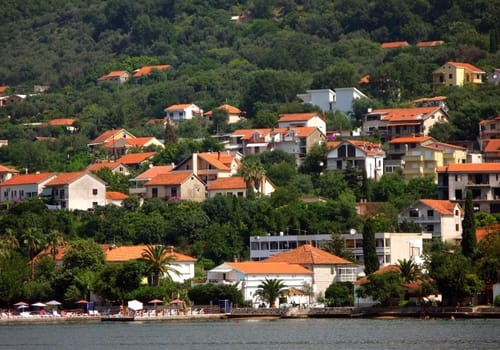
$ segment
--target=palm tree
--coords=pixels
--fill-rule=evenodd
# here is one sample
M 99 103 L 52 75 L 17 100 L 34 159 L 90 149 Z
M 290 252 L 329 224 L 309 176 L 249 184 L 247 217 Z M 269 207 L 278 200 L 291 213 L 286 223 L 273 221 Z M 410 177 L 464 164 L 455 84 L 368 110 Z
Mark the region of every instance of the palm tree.
M 401 271 L 401 273 L 400 274 L 404 281 L 408 283 L 412 282 L 416 280 L 420 271 L 418 265 L 414 263 L 411 259 L 409 260 L 404 259 L 402 260 L 398 260 L 397 265 Z
M 175 260 L 172 249 L 169 250 L 166 246 L 160 245 L 148 245 L 146 250 L 145 248 L 142 253 L 142 258 L 146 263 L 146 271 L 152 275 L 151 285 L 156 286 L 160 286 L 160 277 L 162 274 L 166 274 L 168 278 L 172 279 L 170 273 L 179 274 L 177 270 L 172 267 L 177 265 L 173 263 Z
M 45 242 L 42 236 L 42 232 L 39 228 L 33 227 L 28 227 L 24 233 L 23 238 L 23 242 L 28 248 L 31 267 L 32 273 L 32 280 L 35 276 L 34 263 L 34 258 L 38 251 L 43 248 Z
M 13 229 L 9 228 L 8 227 L 5 231 L 5 236 L 1 238 L 0 239 L 0 258 L 8 258 L 13 250 L 19 247 L 19 242 L 15 234 Z
M 263 183 L 263 179 L 265 175 L 265 170 L 262 164 L 258 161 L 250 160 L 252 161 L 243 161 L 243 165 L 241 171 L 242 176 L 247 184 L 247 191 L 249 191 L 253 188 L 257 190 L 257 194 L 259 195 L 263 192 L 262 187 Z
M 60 248 L 64 246 L 64 238 L 61 233 L 57 230 L 54 229 L 49 231 L 46 238 L 50 245 L 50 253 L 54 261 L 55 261 Z
M 286 294 L 287 290 L 285 285 L 283 281 L 279 279 L 268 279 L 266 278 L 258 287 L 256 294 L 259 298 L 265 302 L 269 303 L 270 307 L 272 308 L 276 307 L 276 299 Z

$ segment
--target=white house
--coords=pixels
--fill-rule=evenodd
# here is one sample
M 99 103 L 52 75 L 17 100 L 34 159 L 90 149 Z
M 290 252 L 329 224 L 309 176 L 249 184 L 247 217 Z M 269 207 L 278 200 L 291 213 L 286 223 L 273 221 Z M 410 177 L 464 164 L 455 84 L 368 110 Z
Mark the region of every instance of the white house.
M 438 238 L 443 241 L 447 241 L 455 243 L 461 240 L 462 230 L 462 209 L 458 203 L 454 203 L 448 200 L 421 199 L 412 204 L 411 206 L 400 213 L 398 218 L 399 224 L 405 221 L 417 223 L 421 225 L 423 232 L 431 233 L 433 238 Z
M 244 300 L 251 301 L 254 307 L 258 306 L 262 301 L 256 293 L 260 284 L 267 279 L 277 279 L 281 280 L 288 290 L 291 288 L 302 290 L 305 284 L 312 285 L 313 281 L 313 272 L 298 264 L 292 264 L 280 262 L 260 262 L 248 261 L 246 262 L 226 262 L 212 269 L 207 272 L 207 283 L 215 283 L 235 285 L 242 291 Z
M 383 162 L 385 154 L 380 144 L 375 144 L 367 141 L 359 140 L 347 140 L 341 141 L 328 142 L 328 146 L 332 148 L 327 155 L 327 169 L 332 170 L 344 170 L 351 166 L 355 169 L 366 173 L 366 177 L 374 179 L 380 179 L 383 174 L 383 170 L 384 166 Z
M 323 115 L 316 112 L 310 113 L 301 113 L 281 114 L 278 123 L 278 128 L 288 128 L 309 127 L 313 127 L 317 128 L 321 131 L 323 135 L 326 135 L 326 122 Z
M 49 173 L 22 174 L 0 183 L 0 201 L 18 201 L 31 198 L 39 197 L 42 193 L 47 183 L 57 177 L 56 173 L 51 172 Z
M 177 105 L 172 105 L 164 109 L 165 115 L 169 119 L 174 122 L 180 122 L 186 120 L 190 120 L 194 118 L 192 117 L 199 116 L 203 116 L 203 110 L 195 104 L 175 104 Z
M 307 90 L 305 94 L 298 94 L 297 97 L 305 103 L 311 104 L 320 107 L 322 111 L 326 112 L 329 111 L 340 111 L 348 115 L 353 112 L 353 102 L 357 99 L 368 97 L 356 88 L 352 87 L 347 87 L 345 88 L 338 88 L 334 91 L 330 89 L 319 89 Z
M 286 252 L 282 252 L 262 261 L 263 263 L 278 262 L 282 262 L 298 264 L 313 272 L 312 288 L 315 296 L 323 297 L 327 288 L 333 283 L 338 282 L 352 282 L 356 280 L 357 276 L 357 267 L 351 262 L 308 244 L 305 244 Z
M 0 166 L 0 183 L 6 181 L 19 174 L 19 171 L 16 169 L 11 168 L 1 165 Z
M 46 192 L 51 192 L 51 197 L 50 204 L 55 205 L 62 209 L 73 210 L 90 210 L 100 206 L 106 205 L 106 184 L 102 179 L 91 173 L 84 170 L 79 172 L 73 172 L 63 173 L 45 184 Z

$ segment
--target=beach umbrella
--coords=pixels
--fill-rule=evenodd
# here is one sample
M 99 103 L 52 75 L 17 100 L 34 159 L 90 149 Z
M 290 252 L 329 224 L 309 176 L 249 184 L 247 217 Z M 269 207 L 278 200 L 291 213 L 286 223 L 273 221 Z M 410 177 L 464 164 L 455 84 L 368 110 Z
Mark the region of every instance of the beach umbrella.
M 148 303 L 153 304 L 163 303 L 163 300 L 159 299 L 154 299 L 149 301 L 148 302 Z
M 132 301 L 128 301 L 128 308 L 134 310 L 134 311 L 138 311 L 143 309 L 143 303 L 137 300 L 130 300 Z
M 185 303 L 185 301 L 180 299 L 175 299 L 169 302 L 171 304 L 181 304 Z
M 53 306 L 58 306 L 62 304 L 62 303 L 59 302 L 55 300 L 50 300 L 52 301 L 48 301 L 46 304 L 46 305 Z
M 43 303 L 39 302 L 35 303 L 30 305 L 32 306 L 39 307 L 46 307 L 47 305 Z
M 16 303 L 15 302 L 14 306 L 29 306 L 29 304 L 25 302 L 21 301 Z
M 86 300 L 80 300 L 75 302 L 77 304 L 86 304 L 90 303 Z

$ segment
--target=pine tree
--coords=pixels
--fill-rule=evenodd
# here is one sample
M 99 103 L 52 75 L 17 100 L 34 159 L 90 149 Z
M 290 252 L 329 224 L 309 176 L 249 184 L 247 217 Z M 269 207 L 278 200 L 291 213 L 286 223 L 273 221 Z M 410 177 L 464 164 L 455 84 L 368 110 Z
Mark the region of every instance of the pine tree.
M 363 250 L 365 270 L 365 274 L 368 275 L 374 272 L 379 269 L 380 265 L 377 255 L 376 251 L 375 230 L 375 222 L 373 218 L 368 218 L 365 222 L 363 229 Z
M 476 228 L 474 215 L 474 211 L 472 199 L 472 194 L 469 189 L 466 193 L 466 197 L 464 207 L 464 217 L 462 223 L 462 254 L 467 257 L 472 257 L 474 253 L 476 246 Z

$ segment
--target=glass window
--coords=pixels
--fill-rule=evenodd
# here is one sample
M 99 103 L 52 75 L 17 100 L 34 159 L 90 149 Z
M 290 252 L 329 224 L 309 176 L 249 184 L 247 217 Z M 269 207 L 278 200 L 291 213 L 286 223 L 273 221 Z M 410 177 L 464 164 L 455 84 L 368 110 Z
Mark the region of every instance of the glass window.
M 429 217 L 433 217 L 434 215 L 434 210 L 427 210 L 427 216 Z
M 92 191 L 93 195 L 97 195 L 98 193 L 98 189 L 95 189 L 95 187 Z

